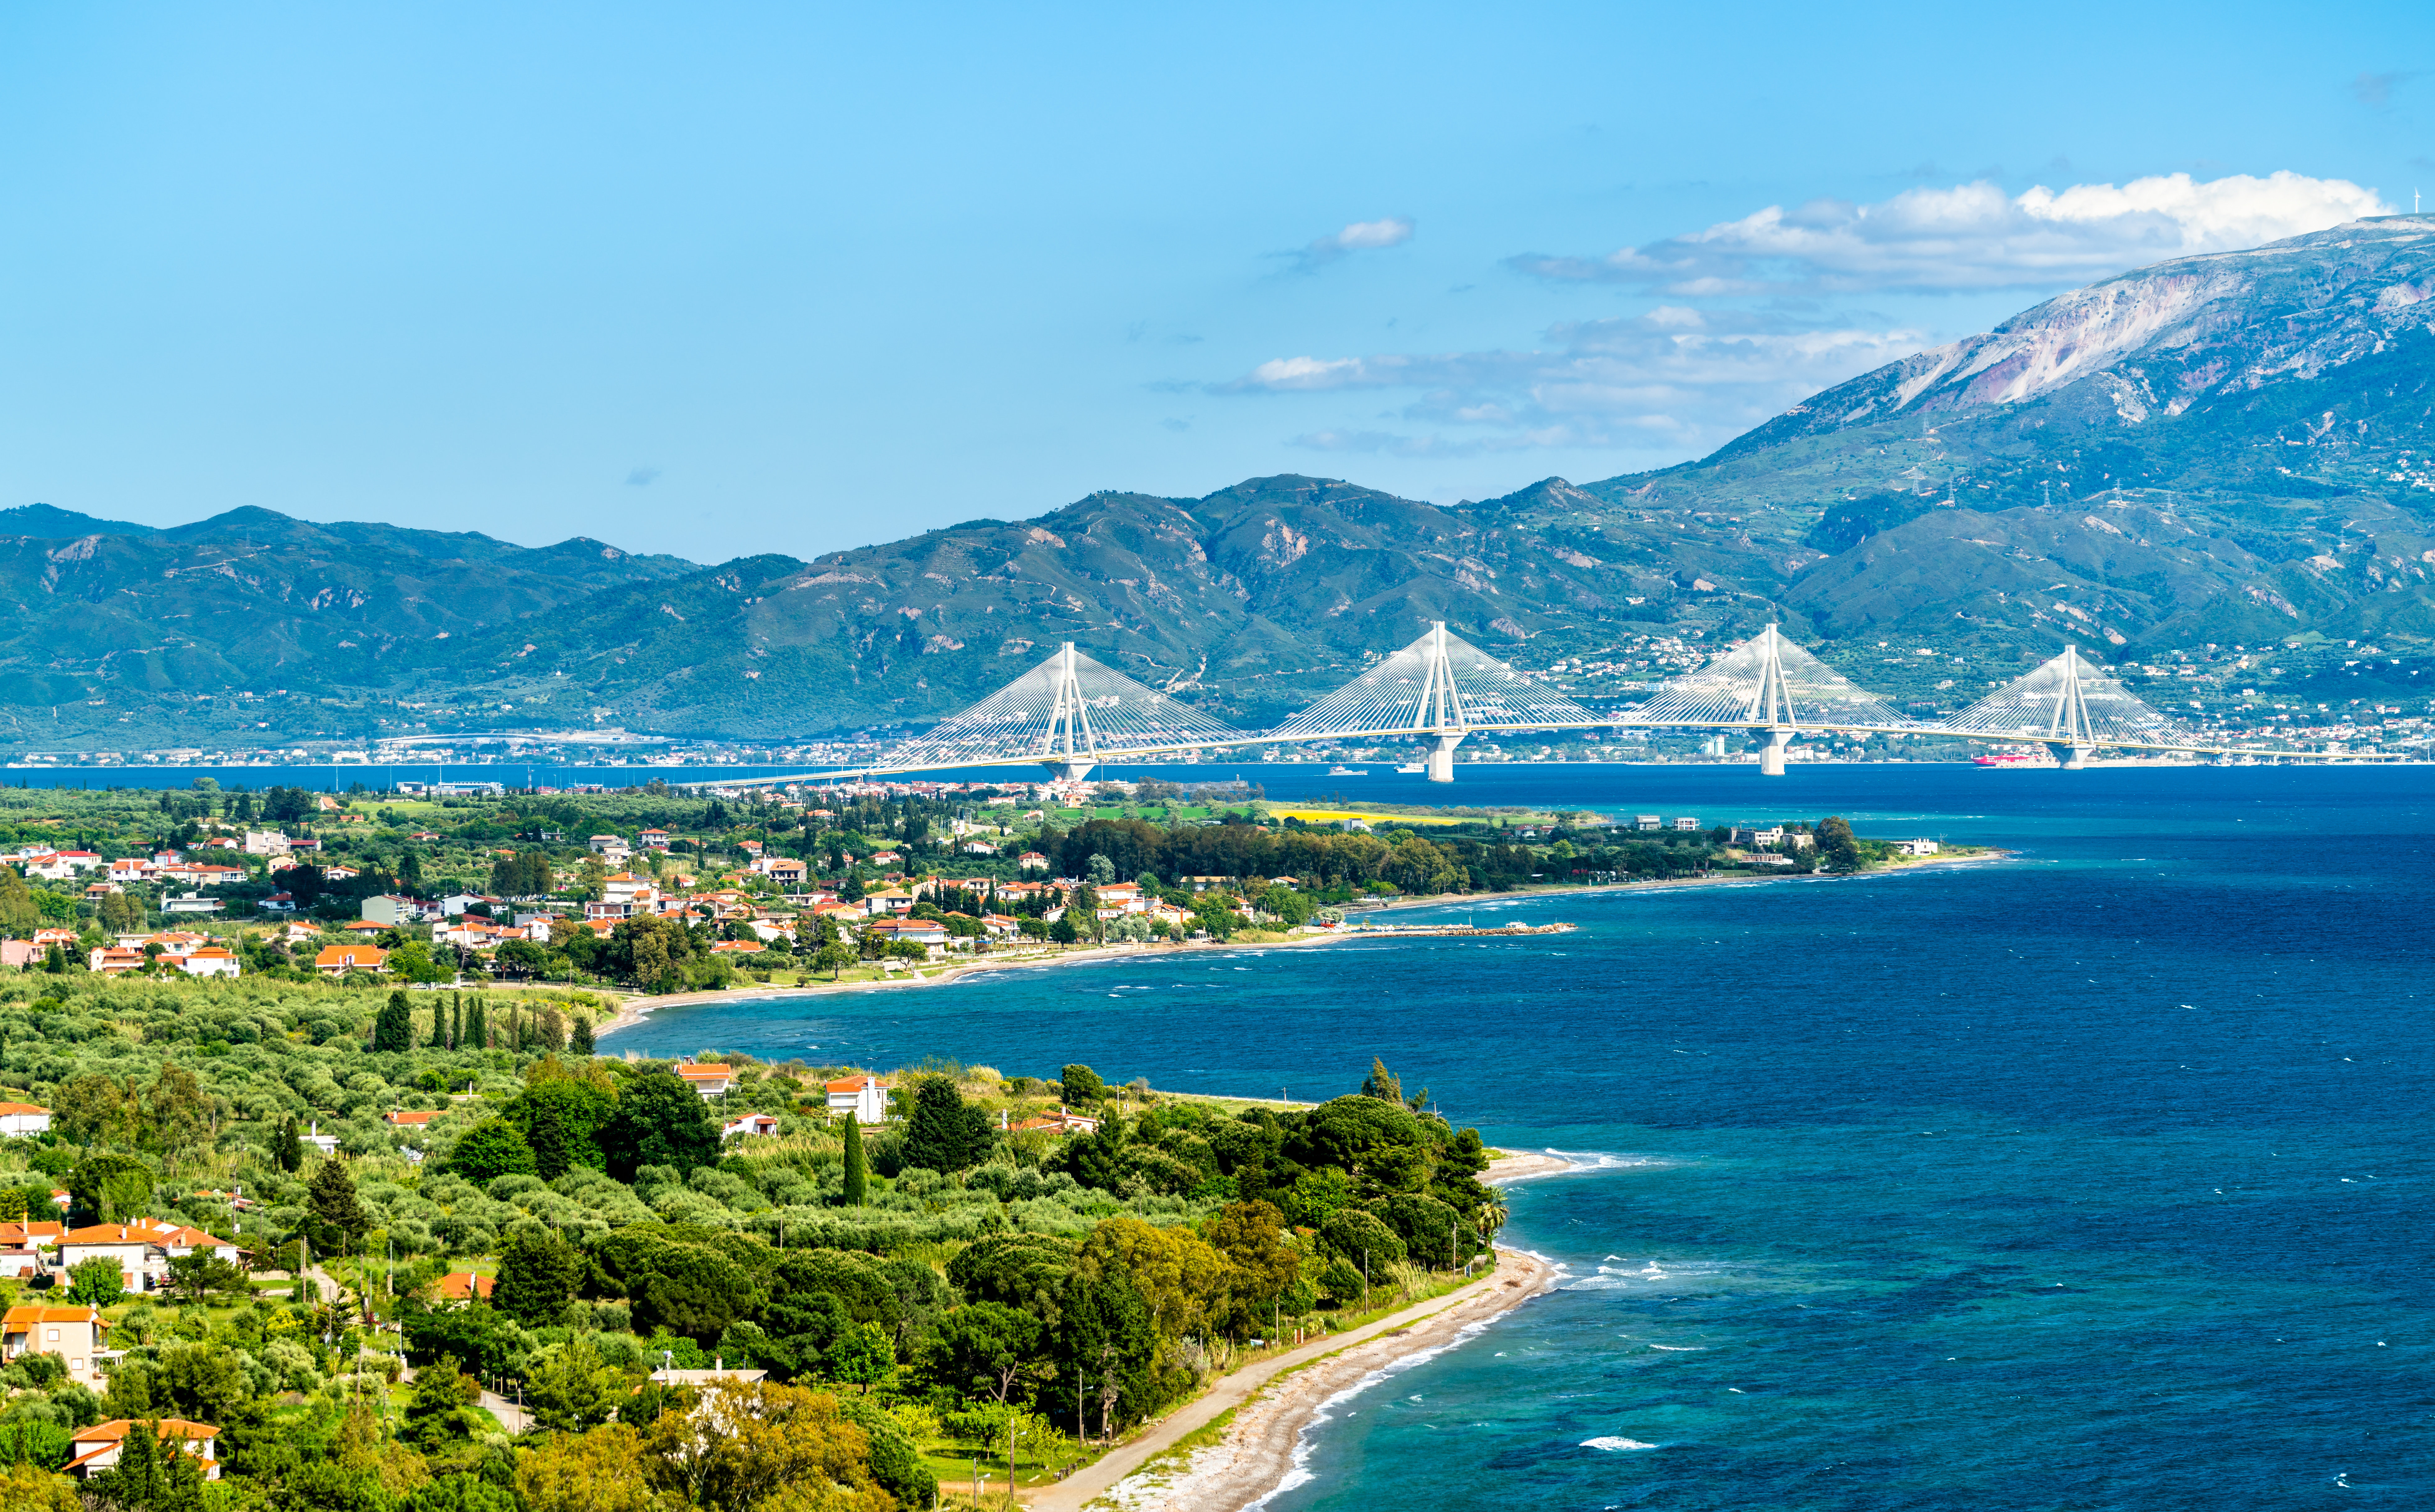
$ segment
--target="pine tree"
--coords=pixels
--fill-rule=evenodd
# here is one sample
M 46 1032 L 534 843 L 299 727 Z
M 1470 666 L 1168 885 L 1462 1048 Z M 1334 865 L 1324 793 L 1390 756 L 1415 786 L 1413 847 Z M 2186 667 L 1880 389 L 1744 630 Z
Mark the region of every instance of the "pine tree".
M 402 989 L 394 991 L 376 1015 L 371 1049 L 377 1053 L 398 1053 L 413 1049 L 413 1036 L 411 1008 L 406 992 Z
M 867 1199 L 867 1162 L 859 1130 L 859 1117 L 849 1115 L 843 1126 L 843 1201 L 846 1206 L 856 1208 L 863 1206 Z
M 569 1045 L 572 1054 L 588 1057 L 596 1054 L 596 1042 L 590 1017 L 579 1010 L 573 1014 Z
M 371 1228 L 371 1220 L 359 1201 L 354 1185 L 341 1161 L 332 1158 L 321 1162 L 308 1188 L 307 1202 L 317 1247 L 325 1253 L 353 1246 Z

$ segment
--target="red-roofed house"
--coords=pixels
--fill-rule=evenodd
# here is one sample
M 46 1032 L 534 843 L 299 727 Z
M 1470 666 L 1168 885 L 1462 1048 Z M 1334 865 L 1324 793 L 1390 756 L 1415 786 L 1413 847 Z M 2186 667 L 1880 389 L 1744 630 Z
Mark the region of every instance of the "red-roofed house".
M 477 1297 L 486 1300 L 492 1297 L 495 1284 L 495 1278 L 470 1272 L 457 1272 L 443 1276 L 439 1282 L 440 1295 L 443 1300 L 469 1301 Z
M 445 1110 L 393 1110 L 384 1115 L 384 1120 L 394 1126 L 406 1127 L 420 1127 L 443 1115 Z
M 63 1470 L 83 1479 L 117 1466 L 129 1433 L 141 1431 L 143 1425 L 123 1418 L 74 1432 L 70 1458 Z M 220 1479 L 221 1468 L 216 1457 L 216 1439 L 220 1430 L 216 1426 L 177 1418 L 161 1418 L 155 1426 L 163 1441 L 175 1441 L 181 1452 L 198 1456 L 203 1463 L 203 1478 L 209 1482 Z
M 734 1074 L 732 1068 L 719 1064 L 687 1064 L 677 1065 L 674 1072 L 706 1100 L 725 1094 L 733 1086 Z
M 0 1314 L 0 1362 L 11 1361 L 27 1352 L 55 1353 L 66 1359 L 68 1377 L 99 1391 L 105 1383 L 96 1355 L 108 1325 L 95 1308 L 19 1305 Z
M 825 1083 L 827 1108 L 833 1115 L 850 1112 L 860 1125 L 877 1125 L 886 1122 L 889 1086 L 875 1076 L 866 1074 Z
M 50 1129 L 51 1110 L 37 1105 L 18 1102 L 0 1102 L 0 1136 L 34 1135 L 46 1132 Z
M 321 974 L 334 977 L 342 976 L 351 971 L 360 970 L 371 972 L 386 972 L 387 951 L 362 943 L 324 947 L 316 956 L 314 969 Z
M 766 1113 L 753 1113 L 738 1117 L 726 1123 L 722 1130 L 723 1137 L 748 1136 L 774 1136 L 778 1131 L 778 1119 L 773 1115 Z

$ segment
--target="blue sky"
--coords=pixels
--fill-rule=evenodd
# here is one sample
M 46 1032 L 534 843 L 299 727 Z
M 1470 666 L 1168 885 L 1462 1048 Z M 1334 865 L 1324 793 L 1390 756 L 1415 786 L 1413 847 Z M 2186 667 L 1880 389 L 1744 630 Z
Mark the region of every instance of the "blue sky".
M 1031 516 L 1101 488 L 1197 495 L 1260 472 L 1309 472 L 1441 501 L 1494 496 L 1553 473 L 1583 482 L 1700 455 L 1803 394 L 2121 267 L 2322 226 L 2435 190 L 2435 15 L 2425 6 L 2041 6 L 2034 12 L 1798 6 L 654 7 L 415 4 L 10 7 L 0 14 L 0 499 L 167 524 L 250 504 L 314 519 L 376 519 L 544 543 L 578 534 L 708 561 L 762 550 L 803 556 L 980 516 Z

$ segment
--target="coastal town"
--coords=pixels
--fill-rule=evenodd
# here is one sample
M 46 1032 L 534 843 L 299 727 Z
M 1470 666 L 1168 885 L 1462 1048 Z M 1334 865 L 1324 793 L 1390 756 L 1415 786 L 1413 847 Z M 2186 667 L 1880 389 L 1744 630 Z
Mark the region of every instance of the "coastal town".
M 152 795 L 0 792 L 0 862 L 9 869 L 0 968 L 211 979 L 246 975 L 463 987 L 505 983 L 666 992 L 909 977 L 943 961 L 1048 955 L 1085 946 L 1275 940 L 1365 928 L 1374 908 L 1397 901 L 1734 875 L 1809 875 L 1939 855 L 1938 838 L 1860 839 L 1840 820 L 1715 824 L 1688 815 L 1346 811 L 1272 804 L 1250 788 L 1103 782 L 1090 784 L 865 783 L 722 795 L 644 789 L 613 794 L 220 791 L 216 783 Z

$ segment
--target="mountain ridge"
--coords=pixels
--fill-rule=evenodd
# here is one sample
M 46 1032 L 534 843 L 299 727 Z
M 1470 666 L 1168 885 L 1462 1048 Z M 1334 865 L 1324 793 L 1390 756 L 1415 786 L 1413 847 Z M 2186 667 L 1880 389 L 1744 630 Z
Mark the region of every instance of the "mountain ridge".
M 544 548 L 375 524 L 314 524 L 247 508 L 160 531 L 33 505 L 0 514 L 0 739 L 28 746 L 240 741 L 616 724 L 637 730 L 773 742 L 929 722 L 992 691 L 1064 642 L 1247 728 L 1261 728 L 1443 619 L 1459 634 L 1533 668 L 1573 667 L 1579 696 L 1614 695 L 1771 620 L 1857 679 L 1925 709 L 1952 706 L 2072 640 L 2115 660 L 2271 645 L 2300 662 L 2310 646 L 2377 640 L 2419 657 L 2435 635 L 2435 472 L 2426 455 L 2435 380 L 2435 217 L 2399 216 L 2122 274 L 1825 390 L 1698 461 L 1580 485 L 1549 477 L 1494 499 L 1441 507 L 1336 480 L 1278 473 L 1187 499 L 1106 490 L 1027 520 L 976 519 L 804 560 L 772 554 L 707 566 L 578 539 Z

